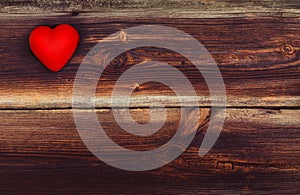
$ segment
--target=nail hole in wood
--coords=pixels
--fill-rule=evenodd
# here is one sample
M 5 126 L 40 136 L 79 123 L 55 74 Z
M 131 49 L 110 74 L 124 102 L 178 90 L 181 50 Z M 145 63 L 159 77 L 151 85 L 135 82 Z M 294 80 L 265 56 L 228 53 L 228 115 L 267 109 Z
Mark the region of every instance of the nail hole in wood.
M 81 12 L 77 10 L 73 10 L 72 12 L 71 10 L 71 16 L 78 16 L 80 13 Z

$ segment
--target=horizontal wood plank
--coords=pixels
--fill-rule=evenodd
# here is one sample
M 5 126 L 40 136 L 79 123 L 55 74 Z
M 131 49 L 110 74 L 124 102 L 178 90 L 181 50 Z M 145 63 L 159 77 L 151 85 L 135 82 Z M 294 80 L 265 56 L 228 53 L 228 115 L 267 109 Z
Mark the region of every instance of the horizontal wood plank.
M 300 148 L 299 121 L 300 111 L 287 109 L 228 109 L 224 127 L 217 142 L 211 151 L 203 157 L 198 157 L 198 150 L 209 120 L 210 111 L 206 108 L 201 108 L 202 113 L 197 134 L 187 151 L 173 162 L 161 168 L 155 170 L 142 172 L 129 172 L 110 167 L 92 155 L 84 145 L 76 130 L 71 110 L 31 110 L 0 111 L 1 122 L 0 127 L 0 188 L 2 192 L 45 193 L 126 193 L 155 193 L 174 194 L 183 193 L 187 194 L 202 193 L 242 193 L 295 194 L 299 193 L 300 165 Z M 97 110 L 98 117 L 106 132 L 115 142 L 122 146 L 133 150 L 152 149 L 168 141 L 177 129 L 179 118 L 179 108 L 169 108 L 167 120 L 162 129 L 152 136 L 143 138 L 120 133 L 119 129 L 109 109 Z M 131 109 L 131 115 L 138 123 L 145 123 L 149 120 L 148 109 Z M 129 119 L 125 118 L 125 122 Z
M 150 24 L 163 25 L 176 28 L 190 34 L 202 43 L 208 50 L 218 65 L 224 79 L 228 101 L 227 106 L 232 107 L 293 107 L 298 108 L 300 104 L 300 59 L 299 55 L 300 45 L 300 35 L 299 31 L 300 17 L 287 18 L 275 17 L 258 17 L 215 19 L 195 19 L 129 18 L 125 19 L 121 18 L 65 17 L 52 17 L 40 18 L 25 16 L 26 17 L 0 18 L 0 57 L 1 61 L 0 70 L 0 109 L 45 108 L 71 108 L 73 84 L 77 70 L 85 55 L 102 39 L 123 29 L 144 24 Z M 128 51 L 117 58 L 107 67 L 99 81 L 96 93 L 96 107 L 101 108 L 110 107 L 110 95 L 116 81 L 123 72 L 136 64 L 146 60 L 162 61 L 172 65 L 184 73 L 194 86 L 199 99 L 200 106 L 210 106 L 210 98 L 207 86 L 201 74 L 187 59 L 180 55 L 169 50 L 147 47 Z M 28 40 L 29 33 L 38 25 L 47 25 L 54 26 L 60 23 L 69 23 L 77 28 L 81 36 L 81 41 L 78 49 L 71 61 L 61 72 L 55 73 L 49 71 L 36 59 L 29 49 Z M 157 83 L 147 83 L 139 86 L 132 95 L 132 107 L 148 107 L 150 102 L 163 101 L 168 107 L 178 106 L 178 100 L 170 89 Z M 171 74 L 166 76 L 171 82 L 177 82 L 177 77 Z M 187 102 L 187 106 L 193 106 Z M 192 97 L 185 97 L 187 100 Z
M 183 18 L 222 18 L 226 17 L 257 16 L 273 16 L 288 17 L 298 15 L 300 6 L 298 0 L 278 0 L 274 1 L 270 0 L 263 0 L 259 1 L 251 0 L 246 1 L 232 0 L 167 0 L 158 0 L 154 1 L 148 0 L 132 0 L 128 1 L 118 0 L 77 0 L 73 1 L 61 0 L 56 1 L 34 0 L 2 0 L 0 3 L 0 14 L 3 16 L 14 16 L 26 14 L 39 14 L 39 16 L 44 16 L 48 14 L 64 16 L 68 15 L 79 16 L 77 15 L 84 16 L 92 14 L 95 16 L 120 17 L 160 17 Z

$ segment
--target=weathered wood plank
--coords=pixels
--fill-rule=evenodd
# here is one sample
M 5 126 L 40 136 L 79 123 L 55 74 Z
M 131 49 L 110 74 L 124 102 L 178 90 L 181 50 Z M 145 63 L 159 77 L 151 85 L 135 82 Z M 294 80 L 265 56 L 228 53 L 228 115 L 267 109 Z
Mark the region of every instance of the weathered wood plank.
M 300 31 L 300 5 L 298 0 L 257 1 L 219 0 L 175 0 L 163 1 L 137 0 L 123 1 L 119 0 L 71 1 L 59 0 L 55 1 L 35 0 L 2 0 L 0 5 L 0 193 L 23 194 L 65 193 L 96 194 L 273 194 L 299 194 L 300 168 L 300 89 Z M 194 86 L 201 106 L 201 117 L 197 134 L 190 146 L 181 156 L 171 163 L 156 170 L 141 172 L 129 172 L 110 167 L 92 155 L 84 145 L 76 130 L 71 109 L 73 82 L 80 63 L 89 50 L 99 41 L 111 34 L 126 28 L 142 24 L 158 24 L 176 28 L 188 33 L 200 41 L 209 51 L 217 63 L 224 78 L 228 100 L 227 104 L 228 108 L 224 127 L 217 142 L 211 151 L 203 157 L 198 157 L 198 151 L 210 118 L 210 105 L 209 92 L 203 78 L 187 59 L 173 52 L 157 48 L 140 48 L 126 52 L 110 64 L 99 81 L 96 93 L 96 108 L 107 108 L 111 107 L 109 96 L 118 77 L 126 70 L 135 64 L 149 59 L 169 63 L 184 73 Z M 148 83 L 134 87 L 131 104 L 131 115 L 140 123 L 147 123 L 149 118 L 147 106 L 152 102 L 159 102 L 171 108 L 167 108 L 168 118 L 162 129 L 150 137 L 138 137 L 123 132 L 115 121 L 110 109 L 97 110 L 98 117 L 107 134 L 117 143 L 124 147 L 134 150 L 151 150 L 167 142 L 174 134 L 179 124 L 180 117 L 178 100 L 170 89 L 156 83 Z M 73 24 L 80 31 L 81 41 L 78 50 L 68 66 L 59 73 L 51 73 L 38 62 L 29 50 L 28 35 L 33 28 L 39 25 L 47 25 L 54 26 L 61 23 Z M 170 80 L 176 82 L 175 75 L 165 75 Z M 185 106 L 196 106 L 191 102 L 187 101 Z M 184 97 L 188 100 L 194 97 Z
M 148 0 L 132 0 L 128 1 L 118 0 L 95 0 L 91 1 L 87 0 L 68 1 L 64 0 L 53 1 L 37 0 L 4 0 L 0 2 L 0 12 L 3 15 L 17 15 L 26 13 L 27 14 L 38 14 L 43 15 L 46 13 L 54 15 L 86 15 L 86 12 L 93 12 L 94 16 L 121 17 L 139 17 L 143 16 L 152 17 L 192 18 L 214 18 L 218 17 L 222 18 L 226 17 L 257 16 L 272 16 L 276 15 L 281 17 L 298 15 L 300 6 L 298 0 L 278 0 L 274 1 L 270 0 L 257 1 L 253 0 L 244 1 L 234 0 L 167 0 L 158 0 L 154 1 Z
M 106 165 L 91 154 L 80 139 L 75 127 L 71 110 L 30 110 L 0 111 L 0 188 L 2 192 L 44 193 L 48 192 L 73 193 L 158 193 L 183 193 L 187 194 L 200 193 L 241 193 L 296 194 L 300 191 L 299 187 L 300 171 L 300 135 L 299 110 L 279 109 L 228 109 L 224 127 L 217 142 L 211 151 L 203 157 L 198 156 L 199 147 L 208 122 L 209 109 L 201 109 L 202 115 L 197 135 L 187 151 L 173 162 L 159 169 L 145 172 L 131 172 L 119 170 Z M 108 135 L 117 143 L 125 147 L 135 150 L 155 148 L 168 141 L 176 130 L 179 119 L 178 108 L 167 109 L 169 114 L 165 125 L 158 133 L 146 138 L 136 137 L 126 134 L 121 134 L 110 110 L 98 110 L 97 113 L 100 121 Z M 131 113 L 134 119 L 143 124 L 149 120 L 148 109 L 132 109 Z
M 72 6 L 79 6 L 83 8 L 108 8 L 112 7 L 121 8 L 143 8 L 160 7 L 164 6 L 180 8 L 186 6 L 192 6 L 196 8 L 200 5 L 208 5 L 212 7 L 224 7 L 229 4 L 231 8 L 236 6 L 236 7 L 259 6 L 270 8 L 299 8 L 299 2 L 295 0 L 279 0 L 275 1 L 267 0 L 258 1 L 252 0 L 245 1 L 231 0 L 227 0 L 223 1 L 219 0 L 168 0 L 170 1 L 158 0 L 154 1 L 148 0 L 131 0 L 127 1 L 119 0 L 95 0 L 91 1 L 87 0 L 75 0 L 71 1 L 65 0 L 50 1 L 40 0 L 3 0 L 0 5 L 13 6 L 28 6 L 32 5 L 49 9 L 54 8 L 59 8 L 63 9 Z
M 19 108 L 71 108 L 72 91 L 74 79 L 79 66 L 87 52 L 99 41 L 111 34 L 126 28 L 143 24 L 153 24 L 164 25 L 176 28 L 192 35 L 207 48 L 218 65 L 224 79 L 228 100 L 227 106 L 236 107 L 277 107 L 300 107 L 300 59 L 299 55 L 300 45 L 300 18 L 280 18 L 276 17 L 266 18 L 255 18 L 201 19 L 143 19 L 139 18 L 125 19 L 70 17 L 50 17 L 44 18 L 25 17 L 21 18 L 0 19 L 0 57 L 1 61 L 0 70 L 0 109 Z M 167 50 L 156 48 L 141 48 L 128 51 L 113 61 L 100 78 L 96 94 L 96 106 L 101 108 L 110 106 L 110 95 L 115 82 L 122 73 L 127 69 L 138 63 L 148 59 L 169 63 L 184 73 L 194 86 L 201 106 L 209 106 L 210 104 L 208 88 L 202 76 L 188 60 L 180 55 Z M 60 23 L 69 23 L 75 26 L 81 34 L 81 41 L 78 50 L 68 66 L 58 73 L 53 73 L 47 70 L 32 54 L 28 45 L 28 36 L 31 30 L 39 25 L 55 25 Z M 132 105 L 136 107 L 148 106 L 150 102 L 159 100 L 165 102 L 167 106 L 178 106 L 178 100 L 169 89 L 156 83 L 148 83 L 140 86 L 133 94 Z M 173 74 L 165 76 L 170 80 L 176 82 L 177 78 Z

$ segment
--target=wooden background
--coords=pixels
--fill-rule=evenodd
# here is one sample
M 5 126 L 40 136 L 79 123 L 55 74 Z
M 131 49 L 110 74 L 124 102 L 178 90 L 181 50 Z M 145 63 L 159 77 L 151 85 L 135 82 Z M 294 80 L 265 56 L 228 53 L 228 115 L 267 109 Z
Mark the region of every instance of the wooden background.
M 42 194 L 46 193 L 115 194 L 300 194 L 300 29 L 300 4 L 298 0 L 259 1 L 217 0 L 164 0 L 151 1 L 132 0 L 128 1 L 118 0 L 73 1 L 61 0 L 54 1 L 38 0 L 1 0 L 0 5 L 0 175 L 0 194 Z M 228 100 L 225 124 L 218 141 L 210 152 L 202 158 L 198 156 L 199 147 L 210 118 L 209 92 L 203 79 L 190 62 L 178 54 L 168 50 L 148 47 L 131 50 L 116 58 L 105 71 L 98 84 L 96 95 L 97 115 L 108 135 L 121 146 L 135 150 L 150 150 L 167 142 L 175 132 L 178 126 L 180 109 L 173 92 L 166 87 L 155 83 L 142 84 L 133 94 L 132 117 L 140 123 L 147 123 L 149 117 L 147 105 L 154 101 L 162 101 L 167 107 L 168 117 L 166 123 L 159 132 L 149 137 L 143 138 L 124 134 L 114 120 L 109 104 L 109 96 L 116 80 L 125 70 L 146 59 L 166 62 L 173 65 L 185 74 L 193 84 L 198 96 L 202 114 L 196 137 L 187 150 L 173 162 L 159 169 L 142 172 L 129 172 L 110 167 L 92 155 L 84 145 L 76 130 L 71 108 L 73 82 L 79 65 L 89 50 L 99 41 L 111 34 L 126 28 L 142 24 L 157 24 L 173 27 L 190 34 L 201 42 L 208 50 L 217 63 L 224 79 Z M 78 49 L 71 61 L 61 72 L 53 73 L 47 70 L 31 53 L 28 43 L 28 35 L 36 26 L 43 25 L 55 26 L 62 23 L 68 23 L 76 27 L 80 33 L 81 41 Z M 177 79 L 172 75 L 166 75 L 171 80 Z

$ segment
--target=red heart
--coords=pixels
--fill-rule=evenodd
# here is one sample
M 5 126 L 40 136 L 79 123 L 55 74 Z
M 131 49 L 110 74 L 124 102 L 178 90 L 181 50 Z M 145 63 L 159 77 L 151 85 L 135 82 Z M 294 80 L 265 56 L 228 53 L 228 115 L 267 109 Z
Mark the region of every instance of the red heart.
M 40 26 L 34 29 L 31 33 L 29 37 L 29 41 L 30 47 L 32 51 L 35 55 L 46 67 L 52 71 L 56 72 L 62 69 L 67 63 L 70 59 L 74 53 L 78 45 L 80 38 L 79 34 L 75 28 L 67 24 L 62 24 L 53 29 L 47 26 Z

